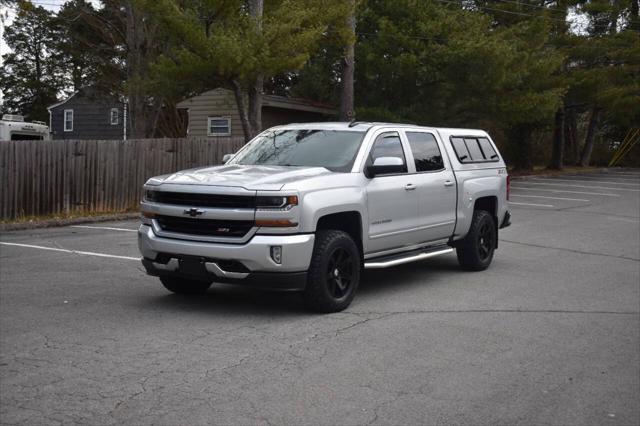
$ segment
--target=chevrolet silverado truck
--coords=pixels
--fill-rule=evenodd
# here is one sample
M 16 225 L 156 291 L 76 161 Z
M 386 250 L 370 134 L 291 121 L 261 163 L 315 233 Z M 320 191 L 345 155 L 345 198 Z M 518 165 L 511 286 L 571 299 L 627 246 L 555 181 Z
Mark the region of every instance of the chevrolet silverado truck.
M 354 122 L 296 124 L 274 127 L 261 133 L 236 153 L 225 157 L 225 165 L 188 170 L 149 179 L 144 186 L 138 241 L 144 267 L 149 275 L 157 276 L 168 290 L 177 293 L 202 293 L 214 282 L 229 283 L 246 286 L 301 291 L 305 302 L 313 310 L 327 312 L 342 311 L 352 302 L 365 269 L 384 268 L 455 252 L 461 268 L 480 272 L 491 264 L 498 242 L 498 230 L 510 224 L 508 205 L 509 181 L 505 164 L 490 136 L 483 130 L 436 128 L 397 124 Z

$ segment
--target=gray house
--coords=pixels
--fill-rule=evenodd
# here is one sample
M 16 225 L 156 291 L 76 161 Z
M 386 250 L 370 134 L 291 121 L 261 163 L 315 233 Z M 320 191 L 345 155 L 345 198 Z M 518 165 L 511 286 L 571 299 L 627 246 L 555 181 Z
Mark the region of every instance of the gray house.
M 177 109 L 186 109 L 188 113 L 188 135 L 204 137 L 240 137 L 244 136 L 235 98 L 233 91 L 221 88 L 217 88 L 185 100 L 177 104 Z M 323 104 L 298 99 L 272 95 L 263 95 L 262 122 L 263 129 L 278 125 L 299 122 L 308 122 L 327 121 L 334 118 L 337 114 L 337 109 Z
M 124 104 L 114 96 L 103 94 L 91 88 L 83 88 L 64 100 L 48 107 L 50 118 L 49 126 L 51 133 L 51 139 L 124 139 Z

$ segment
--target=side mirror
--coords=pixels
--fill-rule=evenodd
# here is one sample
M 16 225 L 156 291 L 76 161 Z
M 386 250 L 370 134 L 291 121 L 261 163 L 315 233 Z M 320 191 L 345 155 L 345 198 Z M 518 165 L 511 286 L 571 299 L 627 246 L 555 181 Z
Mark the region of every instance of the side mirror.
M 395 157 L 380 157 L 375 159 L 373 165 L 368 165 L 365 169 L 365 174 L 368 178 L 372 178 L 378 175 L 385 174 L 401 173 L 405 171 L 405 167 L 404 163 L 401 158 Z
M 225 154 L 222 159 L 222 163 L 225 164 L 232 158 L 233 158 L 234 154 Z

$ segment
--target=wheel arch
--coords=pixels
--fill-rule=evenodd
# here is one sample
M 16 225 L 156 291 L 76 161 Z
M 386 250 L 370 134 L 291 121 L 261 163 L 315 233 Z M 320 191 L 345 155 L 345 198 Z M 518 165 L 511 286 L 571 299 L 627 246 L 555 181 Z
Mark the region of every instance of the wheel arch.
M 324 230 L 338 230 L 348 233 L 354 241 L 358 247 L 358 248 L 362 257 L 363 255 L 363 237 L 362 216 L 359 211 L 351 210 L 346 211 L 331 213 L 320 216 L 316 222 L 315 231 Z

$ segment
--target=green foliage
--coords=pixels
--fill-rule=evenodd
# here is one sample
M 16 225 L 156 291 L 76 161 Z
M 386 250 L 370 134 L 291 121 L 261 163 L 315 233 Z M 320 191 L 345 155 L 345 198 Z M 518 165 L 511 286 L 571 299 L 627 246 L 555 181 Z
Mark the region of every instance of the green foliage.
M 162 0 L 148 3 L 147 9 L 152 16 L 162 22 L 173 42 L 173 48 L 157 60 L 153 70 L 154 78 L 158 83 L 169 80 L 186 82 L 179 90 L 196 91 L 217 86 L 234 79 L 247 86 L 258 75 L 269 77 L 301 68 L 306 64 L 331 22 L 335 20 L 342 3 L 338 0 L 283 0 L 266 2 L 263 20 L 259 23 L 249 16 L 242 0 L 221 0 L 197 1 Z
M 505 28 L 494 29 L 486 15 L 457 8 L 447 8 L 436 2 L 403 0 L 391 2 L 371 0 L 362 12 L 358 28 L 359 39 L 356 48 L 357 97 L 358 117 L 365 119 L 373 111 L 375 118 L 385 116 L 422 124 L 449 126 L 471 126 L 492 121 L 497 125 L 507 127 L 523 123 L 548 123 L 560 102 L 564 90 L 556 76 L 563 59 L 548 46 L 549 29 L 544 21 L 527 21 Z
M 59 28 L 52 24 L 51 13 L 42 7 L 36 7 L 28 3 L 23 3 L 19 9 L 16 17 L 11 26 L 6 29 L 4 36 L 6 42 L 12 51 L 2 56 L 3 65 L 0 75 L 0 88 L 4 95 L 3 111 L 23 114 L 30 120 L 37 120 L 48 121 L 48 113 L 46 107 L 56 101 L 58 91 L 64 87 L 64 73 L 58 58 L 50 48 L 56 42 Z

